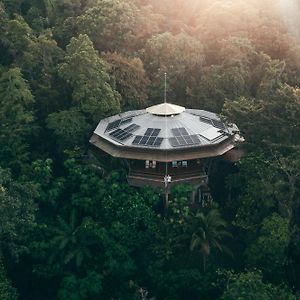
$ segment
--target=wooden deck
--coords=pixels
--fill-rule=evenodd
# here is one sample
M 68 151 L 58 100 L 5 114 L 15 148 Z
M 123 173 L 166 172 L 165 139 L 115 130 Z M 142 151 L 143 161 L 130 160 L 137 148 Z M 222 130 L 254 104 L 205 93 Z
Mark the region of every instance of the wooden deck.
M 128 176 L 128 180 L 129 184 L 138 187 L 147 185 L 151 186 L 160 187 L 164 187 L 165 165 L 163 164 L 158 164 L 156 168 L 147 168 L 143 165 L 139 165 L 131 166 Z M 168 168 L 168 175 L 172 177 L 171 185 L 183 183 L 188 183 L 194 185 L 199 185 L 207 183 L 207 176 L 203 170 L 202 166 L 192 165 L 185 167 L 172 168 L 171 164 Z

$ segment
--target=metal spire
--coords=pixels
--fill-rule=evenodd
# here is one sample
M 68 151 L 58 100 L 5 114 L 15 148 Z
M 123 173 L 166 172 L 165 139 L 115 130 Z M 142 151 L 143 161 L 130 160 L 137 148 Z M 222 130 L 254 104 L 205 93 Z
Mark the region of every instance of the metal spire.
M 166 154 L 165 173 L 164 179 L 165 185 L 165 202 L 164 204 L 165 210 L 166 213 L 168 208 L 169 185 L 168 187 L 169 183 L 171 177 L 169 176 L 168 171 L 167 152 L 166 150 Z M 166 104 L 167 102 L 167 74 L 165 71 L 164 76 L 164 97 L 165 109 L 167 110 Z M 167 115 L 165 111 L 165 119 L 166 133 L 167 131 Z
M 167 103 L 167 74 L 165 71 L 164 76 L 164 103 Z

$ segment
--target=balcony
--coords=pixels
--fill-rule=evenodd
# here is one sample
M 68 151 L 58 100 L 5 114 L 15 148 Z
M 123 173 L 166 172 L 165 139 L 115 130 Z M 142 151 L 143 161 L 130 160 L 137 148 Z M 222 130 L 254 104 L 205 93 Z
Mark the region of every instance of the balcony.
M 128 183 L 133 186 L 141 187 L 146 185 L 154 187 L 164 187 L 164 178 L 166 171 L 165 163 L 157 163 L 155 167 L 145 168 L 145 162 L 135 162 L 130 165 L 128 176 Z M 168 175 L 170 175 L 172 179 L 171 181 L 171 185 L 178 184 L 186 183 L 191 184 L 197 186 L 202 185 L 206 185 L 208 178 L 204 171 L 202 166 L 193 161 L 189 161 L 187 166 L 172 167 L 171 163 L 168 164 Z

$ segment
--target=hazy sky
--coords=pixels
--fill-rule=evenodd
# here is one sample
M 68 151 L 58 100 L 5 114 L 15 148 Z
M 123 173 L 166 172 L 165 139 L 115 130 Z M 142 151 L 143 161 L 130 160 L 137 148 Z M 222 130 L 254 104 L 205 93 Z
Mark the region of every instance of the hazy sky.
M 277 0 L 277 8 L 280 15 L 281 15 L 291 34 L 298 38 L 300 41 L 300 12 L 299 8 L 300 6 L 298 2 L 297 4 L 297 0 Z

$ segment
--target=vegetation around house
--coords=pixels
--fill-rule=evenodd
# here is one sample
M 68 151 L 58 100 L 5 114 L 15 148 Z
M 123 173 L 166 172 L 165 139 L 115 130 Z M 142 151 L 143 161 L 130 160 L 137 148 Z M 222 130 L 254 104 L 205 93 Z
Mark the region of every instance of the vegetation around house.
M 300 299 L 300 1 L 188 0 L 0 0 L 0 300 L 16 300 L 156 299 L 169 300 L 204 299 L 249 300 Z M 126 166 L 116 159 L 99 157 L 89 147 L 88 140 L 100 119 L 122 111 L 144 108 L 162 102 L 164 85 L 163 75 L 168 72 L 167 92 L 169 101 L 179 105 L 216 112 L 238 125 L 246 140 L 244 157 L 235 165 L 215 158 L 211 167 L 209 182 L 214 202 L 210 207 L 191 207 L 188 200 L 188 186 L 178 186 L 171 195 L 168 214 L 162 213 L 162 196 L 147 188 L 139 189 L 128 186 L 126 179 Z

